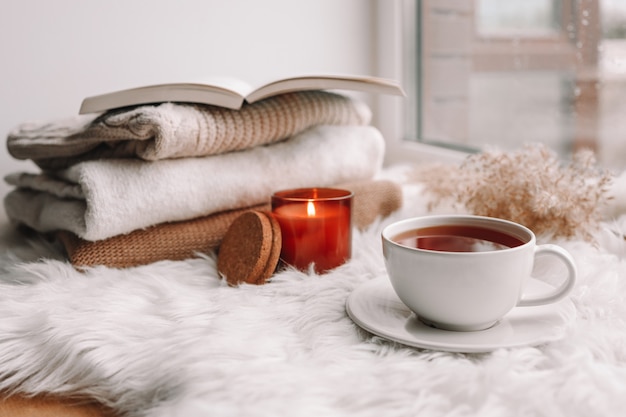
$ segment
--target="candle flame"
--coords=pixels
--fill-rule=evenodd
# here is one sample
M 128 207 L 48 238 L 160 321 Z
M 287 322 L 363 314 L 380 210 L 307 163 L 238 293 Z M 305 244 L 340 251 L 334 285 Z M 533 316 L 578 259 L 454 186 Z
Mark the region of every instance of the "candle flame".
M 315 206 L 313 203 L 313 201 L 308 201 L 307 206 L 307 215 L 310 216 L 315 216 L 316 214 Z

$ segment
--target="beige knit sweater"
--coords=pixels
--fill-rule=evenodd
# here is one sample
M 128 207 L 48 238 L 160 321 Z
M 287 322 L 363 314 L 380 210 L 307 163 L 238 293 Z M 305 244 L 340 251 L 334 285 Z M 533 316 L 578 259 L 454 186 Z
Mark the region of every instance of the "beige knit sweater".
M 252 104 L 247 104 L 238 111 L 208 105 L 167 103 L 147 105 L 107 112 L 100 115 L 85 115 L 63 120 L 41 123 L 24 123 L 8 134 L 7 147 L 11 155 L 18 159 L 31 159 L 44 169 L 61 169 L 82 161 L 105 158 L 123 158 L 136 157 L 146 160 L 155 160 L 188 157 L 204 156 L 245 149 L 283 140 L 316 125 L 368 125 L 371 119 L 371 112 L 366 104 L 343 95 L 322 91 L 307 91 L 280 95 Z

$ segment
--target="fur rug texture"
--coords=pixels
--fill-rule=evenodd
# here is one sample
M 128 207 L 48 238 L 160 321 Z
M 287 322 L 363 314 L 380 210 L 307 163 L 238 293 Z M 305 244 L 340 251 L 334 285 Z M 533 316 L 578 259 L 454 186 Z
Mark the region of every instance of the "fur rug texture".
M 595 244 L 574 240 L 555 241 L 574 254 L 580 277 L 571 297 L 578 314 L 562 340 L 540 346 L 498 350 L 481 354 L 444 353 L 407 347 L 366 333 L 353 323 L 345 312 L 346 297 L 360 284 L 385 275 L 379 236 L 384 225 L 406 217 L 428 214 L 427 199 L 416 185 L 405 185 L 404 208 L 354 236 L 352 261 L 323 276 L 290 270 L 278 273 L 268 285 L 229 287 L 217 276 L 215 258 L 204 256 L 185 261 L 159 263 L 122 270 L 97 267 L 83 273 L 75 271 L 55 247 L 33 237 L 28 238 L 5 225 L 4 238 L 10 245 L 0 256 L 0 392 L 32 394 L 43 393 L 91 397 L 128 416 L 382 416 L 551 416 L 618 416 L 626 411 L 626 240 L 612 230 L 620 230 L 620 217 L 602 226 Z M 535 267 L 550 280 L 561 272 L 548 263 Z M 451 207 L 438 207 L 437 213 L 453 211 Z

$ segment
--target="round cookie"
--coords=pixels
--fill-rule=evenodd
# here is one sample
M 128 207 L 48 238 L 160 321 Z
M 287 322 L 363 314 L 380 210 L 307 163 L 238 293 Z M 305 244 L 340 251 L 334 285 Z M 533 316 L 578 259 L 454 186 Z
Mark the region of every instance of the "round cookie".
M 275 218 L 270 213 L 261 211 L 249 211 L 236 218 L 227 231 L 219 248 L 217 264 L 218 272 L 222 278 L 226 279 L 229 285 L 234 286 L 244 282 L 251 284 L 262 284 L 273 275 L 279 260 L 282 242 L 280 226 Z

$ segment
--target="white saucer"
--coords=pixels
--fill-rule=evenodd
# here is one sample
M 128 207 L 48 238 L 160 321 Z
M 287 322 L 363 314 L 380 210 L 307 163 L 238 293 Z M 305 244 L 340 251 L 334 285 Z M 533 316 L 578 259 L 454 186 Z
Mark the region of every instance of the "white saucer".
M 534 307 L 516 307 L 494 326 L 486 330 L 471 332 L 458 332 L 436 329 L 423 324 L 397 297 L 387 276 L 367 282 L 356 288 L 349 296 L 346 303 L 346 310 L 351 319 L 358 325 L 369 332 L 389 340 L 415 347 L 442 351 L 471 353 L 488 352 L 496 349 L 538 345 L 557 340 L 563 336 L 567 324 L 575 318 L 576 312 L 573 303 L 567 298 L 556 303 Z M 550 286 L 536 279 L 531 279 L 527 288 L 528 293 L 543 292 Z

